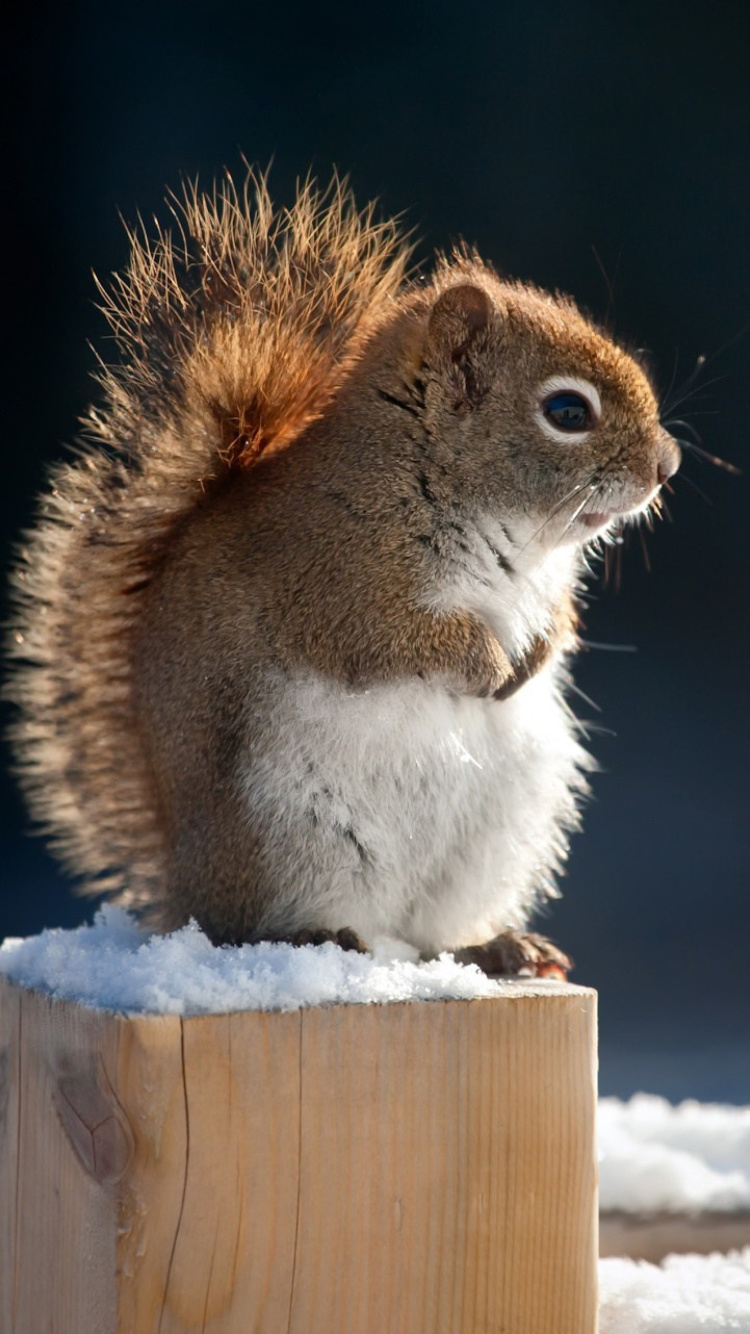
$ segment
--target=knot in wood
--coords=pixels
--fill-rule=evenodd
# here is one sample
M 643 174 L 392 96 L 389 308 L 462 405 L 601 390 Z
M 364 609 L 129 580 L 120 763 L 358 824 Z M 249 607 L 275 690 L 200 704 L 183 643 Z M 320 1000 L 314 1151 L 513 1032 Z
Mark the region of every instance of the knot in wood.
M 55 1106 L 62 1125 L 77 1155 L 88 1173 L 101 1184 L 114 1184 L 125 1174 L 131 1157 L 131 1137 L 127 1123 L 119 1106 L 110 1094 L 105 1094 L 92 1070 L 87 1072 L 65 1073 L 58 1076 L 54 1096 Z

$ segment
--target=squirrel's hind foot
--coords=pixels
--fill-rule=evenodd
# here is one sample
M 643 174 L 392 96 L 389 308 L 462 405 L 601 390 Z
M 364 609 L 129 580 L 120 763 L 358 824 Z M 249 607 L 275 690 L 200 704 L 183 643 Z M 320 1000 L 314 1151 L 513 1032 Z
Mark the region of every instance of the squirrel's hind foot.
M 523 934 L 508 930 L 482 945 L 468 947 L 453 952 L 456 960 L 462 963 L 473 963 L 490 976 L 531 976 L 541 978 L 546 977 L 564 981 L 574 966 L 572 959 L 545 937 L 536 933 Z

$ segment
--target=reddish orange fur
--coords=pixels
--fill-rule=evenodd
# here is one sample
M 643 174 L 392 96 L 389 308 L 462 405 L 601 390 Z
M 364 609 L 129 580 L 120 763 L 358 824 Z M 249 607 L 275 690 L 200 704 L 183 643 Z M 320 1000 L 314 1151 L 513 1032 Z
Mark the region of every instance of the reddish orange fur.
M 392 222 L 376 223 L 371 208 L 358 214 L 350 194 L 337 178 L 321 193 L 310 180 L 303 184 L 291 209 L 274 213 L 264 178 L 250 174 L 240 192 L 229 177 L 208 196 L 189 186 L 174 204 L 178 235 L 132 233 L 129 268 L 102 291 L 105 313 L 122 352 L 122 364 L 99 372 L 104 401 L 85 418 L 84 444 L 75 461 L 57 467 L 36 528 L 28 534 L 15 577 L 16 611 L 9 641 L 16 668 L 8 693 L 23 709 L 13 731 L 22 777 L 33 813 L 68 867 L 84 879 L 84 890 L 116 892 L 123 904 L 147 903 L 162 874 L 163 853 L 156 809 L 130 692 L 130 642 L 145 591 L 163 556 L 166 541 L 202 497 L 232 469 L 249 467 L 263 453 L 283 449 L 324 411 L 367 338 L 391 308 L 404 279 L 408 251 Z

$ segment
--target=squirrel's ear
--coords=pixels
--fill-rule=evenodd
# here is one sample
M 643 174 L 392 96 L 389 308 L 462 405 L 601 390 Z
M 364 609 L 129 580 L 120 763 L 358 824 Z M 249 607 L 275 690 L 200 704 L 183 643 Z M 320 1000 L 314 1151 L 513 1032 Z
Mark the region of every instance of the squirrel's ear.
M 476 406 L 486 394 L 491 379 L 488 351 L 488 334 L 493 324 L 493 307 L 490 298 L 482 288 L 467 282 L 448 288 L 437 300 L 430 315 L 428 327 L 428 346 L 437 367 L 447 378 L 455 412 L 465 412 Z

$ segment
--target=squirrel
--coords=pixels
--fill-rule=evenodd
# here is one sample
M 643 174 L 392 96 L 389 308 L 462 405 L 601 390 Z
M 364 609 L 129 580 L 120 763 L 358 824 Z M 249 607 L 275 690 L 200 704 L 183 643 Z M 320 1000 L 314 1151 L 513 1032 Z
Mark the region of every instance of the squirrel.
M 346 184 L 302 184 L 291 209 L 274 212 L 265 177 L 250 174 L 242 189 L 228 177 L 208 195 L 189 185 L 173 206 L 177 230 L 133 233 L 128 269 L 99 291 L 122 358 L 98 373 L 104 402 L 90 411 L 76 456 L 57 469 L 15 573 L 11 695 L 20 709 L 13 736 L 32 812 L 82 886 L 147 914 L 158 929 L 173 930 L 193 917 L 215 943 L 334 940 L 353 949 L 384 935 L 406 941 L 425 958 L 448 949 L 492 972 L 565 973 L 570 960 L 527 926 L 531 912 L 556 890 L 592 765 L 565 697 L 587 554 L 659 504 L 660 488 L 679 467 L 680 450 L 660 423 L 657 398 L 645 368 L 564 296 L 501 278 L 467 246 L 438 258 L 428 281 L 409 276 L 410 249 L 395 223 L 358 210 Z

